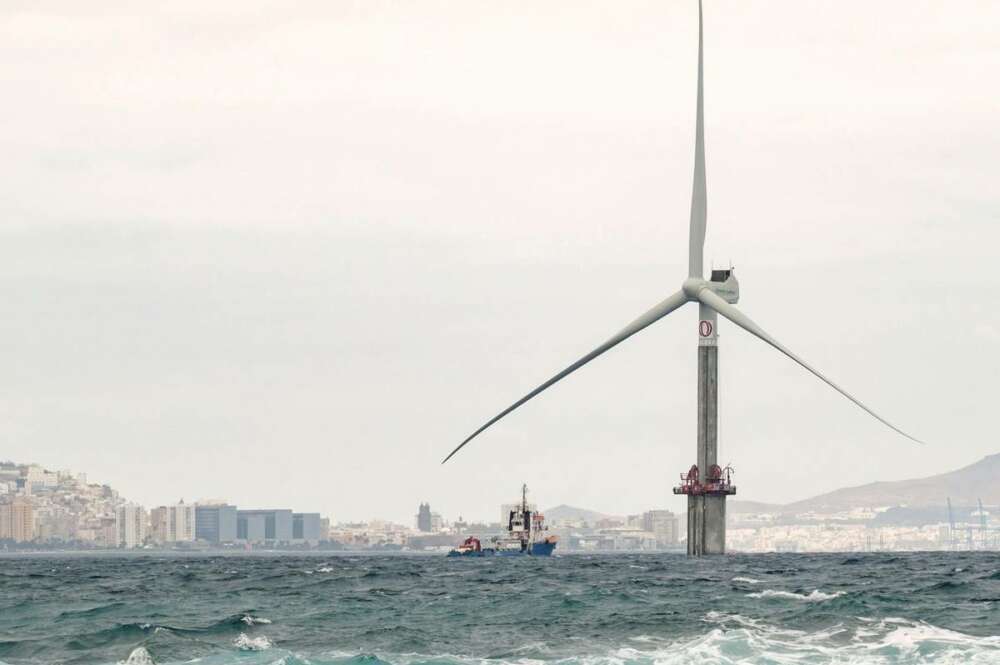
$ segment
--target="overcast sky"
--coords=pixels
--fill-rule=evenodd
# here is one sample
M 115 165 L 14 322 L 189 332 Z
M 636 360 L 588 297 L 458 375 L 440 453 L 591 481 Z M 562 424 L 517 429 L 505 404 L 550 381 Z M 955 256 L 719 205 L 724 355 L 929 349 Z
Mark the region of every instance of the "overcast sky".
M 618 347 L 489 430 L 443 468 L 439 460 L 482 422 L 677 288 L 686 271 L 695 107 L 697 12 L 694 0 L 631 2 L 174 2 L 5 0 L 0 8 L 0 78 L 4 83 L 0 156 L 0 457 L 83 471 L 145 505 L 218 496 L 245 506 L 320 510 L 337 520 L 382 517 L 410 522 L 420 500 L 449 517 L 488 518 L 526 482 L 543 507 L 566 503 L 617 513 L 684 505 L 669 489 L 695 458 L 696 307 L 688 306 Z M 1000 2 L 746 2 L 707 0 L 705 8 L 706 127 L 709 210 L 706 262 L 737 265 L 745 313 L 892 422 L 929 442 L 922 448 L 898 436 L 777 352 L 725 322 L 721 323 L 720 459 L 734 464 L 740 499 L 787 502 L 843 486 L 938 473 L 1000 451 L 995 428 L 1000 370 L 1000 186 Z

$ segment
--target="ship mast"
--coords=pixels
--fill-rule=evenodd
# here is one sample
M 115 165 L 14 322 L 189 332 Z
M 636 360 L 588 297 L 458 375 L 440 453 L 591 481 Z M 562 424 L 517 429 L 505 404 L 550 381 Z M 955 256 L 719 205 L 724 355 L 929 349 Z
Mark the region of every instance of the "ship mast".
M 527 487 L 526 483 L 522 483 L 522 497 L 521 518 L 523 523 L 522 540 L 522 548 L 526 548 L 531 540 L 532 539 L 531 526 L 531 517 L 529 514 L 526 499 Z

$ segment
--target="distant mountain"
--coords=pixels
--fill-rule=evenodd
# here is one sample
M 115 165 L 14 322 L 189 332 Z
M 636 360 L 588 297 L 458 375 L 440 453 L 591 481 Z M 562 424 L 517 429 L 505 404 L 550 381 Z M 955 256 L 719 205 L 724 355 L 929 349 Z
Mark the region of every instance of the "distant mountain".
M 780 504 L 776 504 L 744 500 L 734 500 L 736 499 L 727 502 L 726 512 L 738 514 L 745 513 L 769 513 L 782 512 L 785 507 Z
M 855 487 L 841 489 L 803 500 L 783 505 L 748 501 L 732 501 L 727 508 L 731 513 L 802 513 L 812 511 L 822 513 L 838 512 L 855 508 L 870 508 L 890 506 L 906 506 L 910 508 L 930 508 L 946 512 L 946 501 L 950 498 L 954 507 L 973 507 L 980 498 L 985 505 L 994 506 L 1000 505 L 1000 454 L 995 454 L 960 469 L 920 479 L 870 483 Z
M 588 523 L 592 523 L 606 518 L 621 519 L 620 517 L 580 508 L 570 506 L 563 504 L 544 511 L 544 515 L 549 522 L 558 521 L 583 521 Z
M 876 482 L 850 488 L 841 489 L 804 500 L 785 505 L 783 512 L 830 511 L 861 507 L 898 506 L 943 506 L 949 496 L 954 505 L 972 506 L 980 499 L 987 505 L 1000 505 L 1000 454 L 993 454 L 977 462 L 957 470 L 919 479 L 885 482 Z

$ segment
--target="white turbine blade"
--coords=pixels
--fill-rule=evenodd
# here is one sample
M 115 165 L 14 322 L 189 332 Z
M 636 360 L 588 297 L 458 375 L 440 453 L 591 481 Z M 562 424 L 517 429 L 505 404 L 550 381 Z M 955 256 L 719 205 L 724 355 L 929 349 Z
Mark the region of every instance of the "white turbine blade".
M 704 141 L 703 61 L 702 16 L 701 0 L 699 0 L 699 37 L 696 132 L 695 161 L 689 237 L 689 277 L 703 278 L 703 253 L 706 233 L 707 215 L 707 196 Z
M 869 414 L 899 434 L 917 443 L 924 443 L 890 423 L 811 366 L 772 337 L 738 309 L 710 290 L 706 288 L 699 292 L 698 299 L 704 304 L 739 326 L 761 339 L 793 360 L 843 395 Z
M 491 419 L 470 435 L 443 460 L 442 464 L 446 462 L 475 437 L 499 420 L 532 398 L 613 347 L 657 321 L 686 303 L 688 299 L 683 292 L 678 292 L 658 304 L 628 325 L 601 345 L 575 362 L 571 365 L 548 380 Z

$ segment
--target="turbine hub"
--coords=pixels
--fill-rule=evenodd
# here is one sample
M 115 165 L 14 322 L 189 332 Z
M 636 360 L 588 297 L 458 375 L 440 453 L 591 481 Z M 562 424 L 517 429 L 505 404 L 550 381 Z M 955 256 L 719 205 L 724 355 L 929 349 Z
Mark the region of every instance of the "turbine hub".
M 682 283 L 682 290 L 686 297 L 691 301 L 697 301 L 699 292 L 708 286 L 706 280 L 696 277 L 689 277 Z

